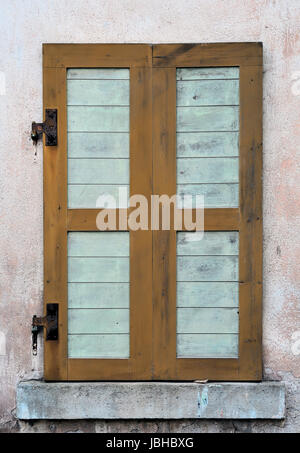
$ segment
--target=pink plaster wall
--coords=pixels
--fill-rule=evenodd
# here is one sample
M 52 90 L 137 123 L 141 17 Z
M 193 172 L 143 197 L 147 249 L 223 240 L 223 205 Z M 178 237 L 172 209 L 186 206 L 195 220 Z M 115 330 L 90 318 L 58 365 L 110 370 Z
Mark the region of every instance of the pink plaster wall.
M 300 429 L 299 399 L 300 357 L 300 122 L 300 0 L 106 0 L 0 0 L 0 185 L 0 416 L 3 424 L 13 421 L 16 383 L 21 379 L 42 377 L 42 353 L 33 359 L 31 352 L 30 321 L 33 314 L 42 312 L 43 287 L 42 276 L 43 257 L 42 236 L 42 146 L 34 147 L 30 139 L 30 125 L 33 120 L 40 121 L 42 117 L 42 43 L 78 43 L 82 42 L 117 43 L 136 42 L 140 43 L 262 41 L 264 46 L 264 261 L 264 366 L 266 378 L 286 380 L 289 391 L 289 411 L 285 429 L 291 430 Z M 224 430 L 221 425 L 211 425 L 211 430 Z

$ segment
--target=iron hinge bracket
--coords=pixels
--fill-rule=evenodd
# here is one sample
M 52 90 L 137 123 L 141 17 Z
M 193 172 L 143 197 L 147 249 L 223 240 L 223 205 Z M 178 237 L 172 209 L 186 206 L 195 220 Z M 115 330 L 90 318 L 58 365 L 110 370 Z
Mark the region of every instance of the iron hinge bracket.
M 35 314 L 32 319 L 32 345 L 33 355 L 37 355 L 37 336 L 40 331 L 44 328 L 46 329 L 46 341 L 53 341 L 58 340 L 58 303 L 47 303 L 46 306 L 46 316 L 42 317 L 37 317 Z
M 35 145 L 41 137 L 42 138 L 43 133 L 45 133 L 45 146 L 57 146 L 57 109 L 45 109 L 45 119 L 44 123 L 39 123 L 33 122 L 32 125 L 31 137 Z

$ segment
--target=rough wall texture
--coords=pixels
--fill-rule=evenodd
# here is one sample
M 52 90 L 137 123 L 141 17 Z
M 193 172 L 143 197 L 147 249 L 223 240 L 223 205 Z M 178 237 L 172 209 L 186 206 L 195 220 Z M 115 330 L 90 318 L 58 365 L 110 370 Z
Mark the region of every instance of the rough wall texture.
M 0 212 L 1 218 L 0 241 L 0 414 L 2 430 L 46 432 L 79 431 L 116 432 L 120 431 L 143 432 L 173 432 L 300 431 L 300 301 L 300 241 L 299 237 L 300 207 L 300 28 L 300 0 L 170 0 L 84 0 L 0 0 L 1 9 L 0 74 L 0 154 Z M 161 43 L 170 42 L 218 42 L 262 41 L 264 46 L 264 335 L 263 342 L 265 379 L 285 380 L 288 391 L 287 419 L 283 422 L 217 422 L 211 421 L 125 422 L 36 422 L 32 424 L 17 421 L 14 417 L 16 383 L 21 379 L 42 378 L 42 353 L 34 359 L 31 354 L 30 324 L 32 315 L 42 311 L 42 276 L 43 258 L 42 235 L 42 146 L 34 147 L 29 137 L 31 120 L 39 121 L 42 117 L 42 43 L 116 42 L 120 43 L 135 42 Z

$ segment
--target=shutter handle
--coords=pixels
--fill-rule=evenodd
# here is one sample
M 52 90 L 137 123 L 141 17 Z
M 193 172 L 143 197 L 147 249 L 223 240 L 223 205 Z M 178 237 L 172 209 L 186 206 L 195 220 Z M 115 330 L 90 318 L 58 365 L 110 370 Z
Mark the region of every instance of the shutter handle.
M 58 340 L 58 303 L 48 303 L 46 306 L 46 316 L 42 317 L 37 317 L 35 314 L 32 319 L 32 345 L 33 355 L 37 355 L 37 336 L 40 331 L 44 328 L 46 329 L 46 341 L 53 341 Z
M 45 123 L 40 123 L 32 122 L 31 138 L 36 145 L 38 141 L 42 136 L 45 132 L 45 146 L 57 146 L 57 109 L 46 109 L 45 114 Z

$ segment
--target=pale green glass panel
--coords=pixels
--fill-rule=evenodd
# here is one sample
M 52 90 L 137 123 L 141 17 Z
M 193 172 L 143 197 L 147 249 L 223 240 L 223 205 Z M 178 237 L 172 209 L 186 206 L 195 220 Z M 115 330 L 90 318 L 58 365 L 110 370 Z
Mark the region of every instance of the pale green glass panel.
M 239 67 L 200 67 L 198 68 L 178 68 L 176 72 L 177 80 L 193 80 L 214 79 L 239 79 Z
M 177 106 L 195 106 L 218 105 L 239 105 L 239 80 L 197 80 L 191 81 L 177 81 Z
M 237 308 L 177 308 L 177 333 L 230 333 L 238 333 L 238 312 Z
M 177 307 L 197 308 L 198 307 L 238 307 L 239 303 L 239 282 L 177 282 Z
M 71 132 L 77 131 L 86 132 L 129 132 L 129 107 L 121 106 L 68 106 L 68 131 Z
M 239 201 L 239 188 L 238 184 L 234 183 L 222 183 L 224 184 L 216 183 L 217 184 L 209 183 L 203 183 L 199 184 L 181 184 L 177 185 L 178 207 L 182 206 L 182 200 L 185 195 L 192 195 L 192 207 L 196 208 L 196 195 L 202 195 L 204 198 L 204 206 L 207 208 L 213 208 L 217 207 L 221 208 L 234 207 L 238 207 Z
M 239 136 L 238 132 L 194 132 L 182 133 L 178 132 L 176 136 L 177 138 L 177 158 L 188 157 L 194 158 L 205 157 L 239 156 Z
M 72 185 L 68 186 L 68 203 L 70 209 L 89 208 L 110 208 L 114 209 L 119 207 L 124 209 L 128 207 L 129 185 L 115 185 L 105 184 L 107 185 L 95 184 L 88 185 L 80 184 Z M 119 190 L 127 189 L 127 197 L 121 200 L 119 206 Z M 108 197 L 113 197 L 113 200 L 106 202 Z
M 111 334 L 124 333 L 129 333 L 129 309 L 69 309 L 68 314 L 68 326 L 69 334 L 100 334 L 107 333 Z
M 103 197 L 113 197 L 118 204 L 119 186 L 129 185 L 129 119 L 130 113 L 129 100 L 130 94 L 129 69 L 123 68 L 74 68 L 67 71 L 67 103 L 68 153 L 68 205 L 69 209 L 99 208 L 106 207 L 113 208 L 117 207 L 112 200 L 108 205 Z M 126 199 L 124 205 L 118 206 L 125 208 L 128 204 Z M 97 203 L 98 198 L 102 196 L 102 201 Z
M 239 67 L 214 68 L 180 68 L 176 70 L 177 78 L 177 192 L 181 199 L 186 195 L 193 196 L 192 206 L 196 208 L 196 195 L 204 196 L 204 208 L 220 208 L 239 207 Z M 205 232 L 202 240 L 196 240 L 192 233 L 177 233 L 177 357 L 238 357 L 238 332 L 239 328 L 238 295 L 239 242 L 237 232 Z M 177 204 L 182 208 L 182 201 Z
M 68 356 L 75 358 L 129 358 L 129 295 L 130 291 L 129 282 L 129 232 L 69 232 L 68 238 Z
M 125 68 L 70 68 L 67 72 L 67 79 L 98 79 L 102 80 L 109 79 L 113 80 L 124 79 L 129 79 L 129 69 Z
M 177 132 L 186 132 L 209 131 L 234 131 L 238 130 L 239 124 L 239 106 L 203 106 L 201 107 L 177 107 Z
M 110 231 L 112 232 L 102 232 L 70 232 L 68 235 L 68 256 L 71 257 L 111 257 L 115 256 L 118 257 L 129 257 L 129 234 L 126 232 Z
M 68 132 L 68 158 L 129 158 L 129 132 L 121 133 L 113 132 L 109 133 L 85 132 Z
M 81 257 L 68 257 L 69 282 L 129 282 L 129 258 L 123 257 L 116 257 L 112 258 L 106 257 L 97 258 L 87 257 L 89 258 Z
M 212 68 L 177 68 L 177 75 L 177 181 L 177 192 L 181 197 L 185 194 L 193 197 L 192 207 L 196 207 L 195 195 L 204 195 L 204 207 L 213 208 L 238 207 L 239 201 L 239 163 L 238 159 L 239 151 L 239 68 L 227 68 L 214 67 Z
M 225 157 L 227 158 L 181 158 L 177 160 L 177 183 L 180 184 L 203 183 L 237 183 L 239 180 L 239 163 L 238 158 L 232 157 L 234 158 Z
M 129 184 L 129 159 L 68 159 L 68 180 L 69 184 L 98 184 L 100 180 L 102 184 Z
M 116 358 L 124 359 L 129 357 L 130 336 L 127 334 L 107 334 L 99 335 L 101 334 L 87 335 L 83 334 L 79 335 L 73 334 L 68 336 L 68 342 L 69 358 L 97 358 L 118 359 Z
M 177 256 L 182 255 L 238 255 L 239 251 L 239 239 L 238 232 L 218 231 L 216 232 L 206 232 L 198 240 L 198 235 L 193 232 L 177 232 Z
M 69 106 L 74 105 L 116 105 L 129 106 L 129 80 L 68 80 L 67 102 Z
M 238 334 L 177 334 L 177 357 L 188 358 L 238 358 Z
M 68 288 L 68 304 L 69 308 L 129 308 L 129 283 L 109 282 L 111 283 L 69 283 Z
M 234 256 L 177 256 L 177 281 L 238 281 L 238 257 Z

